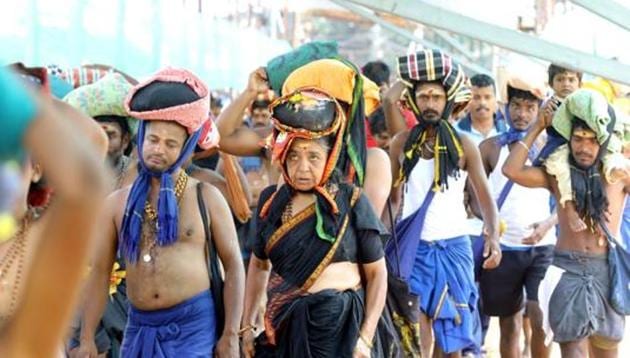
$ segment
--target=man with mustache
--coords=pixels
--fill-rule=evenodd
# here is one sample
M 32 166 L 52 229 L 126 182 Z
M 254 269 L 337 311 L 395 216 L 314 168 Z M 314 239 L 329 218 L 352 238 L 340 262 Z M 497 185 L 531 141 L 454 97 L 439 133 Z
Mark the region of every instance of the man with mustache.
M 480 292 L 483 304 L 483 311 L 486 315 L 499 317 L 501 335 L 500 346 L 502 357 L 520 357 L 519 340 L 523 317 L 522 308 L 526 305 L 527 312 L 532 324 L 531 352 L 533 357 L 547 357 L 550 351 L 544 344 L 544 332 L 542 326 L 542 316 L 538 303 L 538 286 L 551 262 L 555 240 L 555 234 L 552 229 L 556 223 L 556 217 L 550 213 L 549 194 L 545 189 L 529 188 L 516 184 L 503 175 L 501 168 L 510 152 L 526 134 L 527 130 L 536 120 L 544 93 L 544 84 L 530 83 L 514 77 L 508 80 L 507 89 L 508 100 L 507 115 L 511 127 L 508 131 L 485 140 L 479 146 L 482 160 L 501 219 L 506 225 L 506 230 L 500 239 L 503 258 L 499 266 L 493 270 L 482 270 L 480 276 Z M 531 161 L 536 153 L 532 149 L 528 160 Z M 526 290 L 526 297 L 522 294 Z
M 111 269 L 117 250 L 123 258 L 126 268 L 127 292 L 130 304 L 128 320 L 121 349 L 121 357 L 181 357 L 204 356 L 233 357 L 238 355 L 238 332 L 241 315 L 244 286 L 244 271 L 230 209 L 217 189 L 188 176 L 182 166 L 191 156 L 200 139 L 203 146 L 212 138 L 203 126 L 208 117 L 209 107 L 208 88 L 198 77 L 186 70 L 166 68 L 132 89 L 126 98 L 124 107 L 128 114 L 140 120 L 138 136 L 138 174 L 133 184 L 111 194 L 106 204 L 103 232 L 102 254 L 95 258 L 86 293 L 92 299 L 84 304 L 80 350 L 83 356 L 95 357 L 94 334 L 106 301 Z M 216 289 L 222 284 L 211 271 L 215 258 L 221 261 L 225 270 L 225 286 L 221 296 Z M 224 315 L 220 308 L 226 302 Z
M 478 74 L 470 78 L 471 86 L 472 98 L 468 106 L 469 112 L 463 119 L 458 122 L 456 127 L 460 132 L 464 133 L 468 136 L 478 145 L 483 140 L 505 132 L 507 129 L 504 116 L 498 108 L 495 82 L 490 76 L 483 74 Z
M 253 102 L 250 107 L 250 118 L 249 123 L 252 128 L 257 129 L 269 129 L 271 126 L 271 114 L 269 108 L 268 109 L 270 103 L 273 98 L 273 91 L 268 91 L 266 92 L 258 93 L 256 98 Z
M 107 162 L 114 171 L 115 178 L 114 189 L 119 189 L 122 185 L 122 179 L 131 162 L 131 158 L 125 154 L 128 150 L 137 129 L 137 121 L 129 116 L 124 109 L 124 101 L 127 94 L 132 89 L 132 84 L 127 81 L 124 76 L 118 73 L 111 73 L 91 84 L 79 87 L 66 95 L 64 101 L 85 113 L 94 119 L 108 136 Z
M 449 56 L 438 50 L 426 50 L 397 58 L 401 81 L 409 86 L 406 102 L 417 118 L 416 126 L 397 135 L 392 142 L 390 149 L 393 177 L 397 179 L 390 193 L 395 208 L 401 203 L 401 220 L 395 225 L 397 245 L 390 240 L 386 247 L 388 261 L 399 268 L 397 275 L 407 282 L 412 293 L 419 296 L 420 320 L 422 356 L 431 357 L 432 331 L 436 341 L 435 349 L 449 356 L 459 356 L 462 349 L 476 345 L 480 338 L 476 329 L 479 318 L 476 311 L 478 296 L 473 273 L 473 261 L 466 210 L 464 204 L 464 188 L 468 177 L 479 199 L 485 225 L 484 269 L 493 269 L 501 260 L 501 252 L 498 241 L 497 209 L 490 192 L 477 147 L 468 136 L 460 136 L 449 122 L 450 117 L 455 115 L 467 105 L 471 97 L 462 67 Z
M 630 189 L 630 180 L 627 176 L 613 183 L 606 181 L 602 161 L 608 146 L 619 140 L 613 132 L 619 119 L 604 97 L 594 91 L 578 90 L 567 97 L 557 111 L 554 103 L 550 101 L 539 115 L 539 119 L 528 131 L 527 135 L 513 147 L 503 167 L 503 172 L 509 179 L 522 186 L 548 189 L 559 203 L 557 210 L 559 229 L 552 263 L 540 285 L 539 298 L 546 333 L 552 333 L 554 341 L 559 343 L 563 357 L 585 357 L 589 355 L 596 357 L 617 357 L 617 345 L 624 335 L 624 316 L 611 305 L 611 284 L 607 257 L 609 249 L 608 238 L 619 237 L 621 217 L 626 196 Z M 531 166 L 526 163 L 529 150 L 540 133 L 551 125 L 564 141 L 545 161 L 545 168 Z M 570 170 L 565 177 L 552 176 L 558 161 L 568 162 Z M 572 188 L 569 199 L 572 205 L 565 201 L 559 188 L 567 180 Z M 587 226 L 585 230 L 575 231 L 571 225 L 572 217 L 580 217 Z

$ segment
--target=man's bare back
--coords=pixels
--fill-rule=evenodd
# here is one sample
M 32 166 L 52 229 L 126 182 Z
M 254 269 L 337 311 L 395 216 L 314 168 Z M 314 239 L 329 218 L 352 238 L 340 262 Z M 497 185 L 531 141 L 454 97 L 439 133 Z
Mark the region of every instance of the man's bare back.
M 147 220 L 143 226 L 143 238 L 140 245 L 140 259 L 134 264 L 127 262 L 127 294 L 132 304 L 140 310 L 154 310 L 173 306 L 210 287 L 205 250 L 205 234 L 198 206 L 196 187 L 198 181 L 190 177 L 180 202 L 179 213 L 179 238 L 174 244 L 164 247 L 154 246 L 151 252 L 151 258 L 149 262 L 145 262 L 143 257 L 149 250 L 151 243 L 155 237 L 149 225 L 155 225 Z M 115 214 L 114 219 L 116 234 L 120 229 L 130 186 L 114 193 L 109 199 L 115 202 Z M 156 207 L 157 195 L 153 195 L 152 206 Z

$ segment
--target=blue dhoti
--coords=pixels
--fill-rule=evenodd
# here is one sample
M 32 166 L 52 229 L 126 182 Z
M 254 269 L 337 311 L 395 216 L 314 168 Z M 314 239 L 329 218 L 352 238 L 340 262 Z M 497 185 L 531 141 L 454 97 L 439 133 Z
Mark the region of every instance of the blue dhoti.
M 476 311 L 478 294 L 474 279 L 474 266 L 470 240 L 467 235 L 450 239 L 434 241 L 419 240 L 416 252 L 414 264 L 408 280 L 411 292 L 419 296 L 421 310 L 433 320 L 433 328 L 436 342 L 445 353 L 457 352 L 464 348 L 474 346 L 480 341 L 480 326 L 479 317 Z
M 129 310 L 129 316 L 121 349 L 121 356 L 125 358 L 150 357 L 164 358 L 171 357 L 212 357 L 216 340 L 216 324 L 214 303 L 210 291 L 205 291 L 171 308 L 149 311 L 142 311 L 131 306 Z

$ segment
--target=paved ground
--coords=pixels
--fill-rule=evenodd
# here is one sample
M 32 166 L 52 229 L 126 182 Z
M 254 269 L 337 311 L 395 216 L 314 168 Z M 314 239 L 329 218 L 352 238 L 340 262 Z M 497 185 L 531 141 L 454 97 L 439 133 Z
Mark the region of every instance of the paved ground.
M 487 358 L 500 358 L 499 347 L 499 330 L 498 319 L 494 318 L 491 321 L 490 329 L 487 336 L 486 342 Z M 618 356 L 622 358 L 626 357 L 630 357 L 630 329 L 626 328 L 625 333 L 624 339 L 620 345 L 619 355 Z M 554 347 L 552 349 L 552 358 L 561 358 L 560 351 L 558 344 L 553 343 Z M 521 342 L 522 345 L 522 339 Z

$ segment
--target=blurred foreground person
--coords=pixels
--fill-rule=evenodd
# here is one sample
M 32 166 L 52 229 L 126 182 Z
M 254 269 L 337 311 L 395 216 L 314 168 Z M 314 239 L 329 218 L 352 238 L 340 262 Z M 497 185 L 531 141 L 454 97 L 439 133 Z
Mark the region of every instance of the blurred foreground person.
M 50 99 L 30 94 L 14 76 L 4 70 L 0 70 L 0 105 L 5 113 L 0 119 L 3 129 L 0 135 L 0 161 L 13 160 L 22 163 L 20 175 L 22 181 L 14 193 L 13 215 L 19 223 L 17 230 L 2 246 L 2 282 L 9 286 L 1 296 L 0 310 L 4 318 L 0 338 L 0 355 L 14 357 L 48 357 L 54 355 L 59 348 L 75 304 L 80 283 L 86 272 L 86 262 L 92 243 L 93 231 L 105 193 L 105 174 L 95 148 L 68 123 L 67 111 L 62 118 L 55 104 Z M 55 194 L 54 200 L 40 221 L 36 221 L 28 211 L 25 198 L 30 181 L 39 175 L 31 170 L 30 156 L 40 163 Z M 1 192 L 0 196 L 5 197 L 10 193 Z

